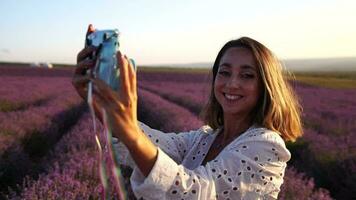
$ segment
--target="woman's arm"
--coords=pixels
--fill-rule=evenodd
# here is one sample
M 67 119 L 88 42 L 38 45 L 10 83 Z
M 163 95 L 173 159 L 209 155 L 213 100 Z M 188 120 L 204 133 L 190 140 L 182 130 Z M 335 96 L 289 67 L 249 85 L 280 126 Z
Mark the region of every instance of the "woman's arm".
M 173 133 L 175 132 L 165 133 L 159 130 L 154 129 L 143 123 L 139 121 L 139 126 L 142 131 L 151 141 L 154 145 L 158 147 L 177 163 L 180 164 L 186 156 L 188 152 L 192 147 L 196 140 L 203 134 L 210 134 L 213 130 L 208 126 L 204 126 L 197 130 L 193 130 L 188 132 Z M 136 166 L 134 161 L 132 159 L 128 150 L 123 143 L 119 142 L 115 137 L 113 141 L 114 143 L 114 148 L 118 157 L 118 160 L 121 164 L 129 166 L 133 168 Z

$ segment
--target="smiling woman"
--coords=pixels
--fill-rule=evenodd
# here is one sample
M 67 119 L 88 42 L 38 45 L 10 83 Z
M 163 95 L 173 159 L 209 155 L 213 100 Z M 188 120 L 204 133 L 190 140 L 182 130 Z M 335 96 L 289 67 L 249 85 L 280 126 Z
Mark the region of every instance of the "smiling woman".
M 282 75 L 282 69 L 280 63 L 266 47 L 252 39 L 245 37 L 229 42 L 221 49 L 216 59 L 212 71 L 213 77 L 209 101 L 203 113 L 204 121 L 207 125 L 193 131 L 180 133 L 165 133 L 151 128 L 137 120 L 137 97 L 136 76 L 127 57 L 118 53 L 117 58 L 120 65 L 121 82 L 118 94 L 102 81 L 86 77 L 82 74 L 83 69 L 91 68 L 93 64 L 85 60 L 94 50 L 88 47 L 78 54 L 78 67 L 73 79 L 73 83 L 79 94 L 84 94 L 87 81 L 92 81 L 94 85 L 94 106 L 101 121 L 103 108 L 107 112 L 105 119 L 118 142 L 114 145 L 122 162 L 134 168 L 131 178 L 132 188 L 137 198 L 142 199 L 271 199 L 277 199 L 283 180 L 286 164 L 291 156 L 285 145 L 285 141 L 293 141 L 302 134 L 299 104 Z
M 232 40 L 225 44 L 218 54 L 212 69 L 213 79 L 209 101 L 203 112 L 204 120 L 213 128 L 221 127 L 224 123 L 224 113 L 226 112 L 219 101 L 215 86 L 219 86 L 219 77 L 224 76 L 231 72 L 226 72 L 226 65 L 231 66 L 231 62 L 241 66 L 235 69 L 236 83 L 240 78 L 239 92 L 246 90 L 248 86 L 260 90 L 257 95 L 258 101 L 250 114 L 252 121 L 261 125 L 271 130 L 276 131 L 287 141 L 296 141 L 294 140 L 303 134 L 300 118 L 301 108 L 296 95 L 282 74 L 282 65 L 273 53 L 266 47 L 257 41 L 247 37 L 243 37 L 237 40 Z M 259 86 L 251 84 L 242 84 L 243 80 L 260 85 Z M 230 64 L 226 64 L 225 59 L 229 59 Z M 231 60 L 232 54 L 236 56 Z M 228 67 L 231 71 L 233 67 Z M 228 78 L 231 80 L 234 78 Z

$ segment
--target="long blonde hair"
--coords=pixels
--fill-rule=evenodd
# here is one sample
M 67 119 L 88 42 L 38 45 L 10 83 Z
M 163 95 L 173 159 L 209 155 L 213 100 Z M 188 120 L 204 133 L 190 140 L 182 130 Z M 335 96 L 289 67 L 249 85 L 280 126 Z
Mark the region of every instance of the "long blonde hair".
M 202 113 L 203 120 L 214 129 L 222 126 L 224 122 L 223 111 L 214 94 L 214 84 L 220 61 L 227 49 L 234 47 L 241 47 L 250 50 L 257 63 L 263 86 L 263 92 L 262 97 L 259 101 L 255 109 L 254 123 L 261 125 L 264 127 L 279 133 L 285 141 L 294 141 L 303 134 L 302 124 L 300 116 L 301 114 L 301 107 L 296 95 L 283 75 L 282 64 L 269 49 L 257 41 L 247 37 L 243 37 L 236 40 L 232 40 L 226 43 L 219 52 L 215 60 L 212 70 L 213 79 L 212 82 L 209 100 Z

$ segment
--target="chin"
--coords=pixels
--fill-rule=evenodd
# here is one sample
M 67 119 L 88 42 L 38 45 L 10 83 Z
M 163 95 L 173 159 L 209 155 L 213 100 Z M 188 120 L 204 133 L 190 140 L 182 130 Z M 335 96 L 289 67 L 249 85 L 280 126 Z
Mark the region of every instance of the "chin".
M 237 115 L 245 113 L 246 112 L 240 109 L 235 108 L 231 108 L 231 105 L 230 107 L 226 107 L 224 108 L 223 106 L 223 112 L 224 114 L 233 115 Z

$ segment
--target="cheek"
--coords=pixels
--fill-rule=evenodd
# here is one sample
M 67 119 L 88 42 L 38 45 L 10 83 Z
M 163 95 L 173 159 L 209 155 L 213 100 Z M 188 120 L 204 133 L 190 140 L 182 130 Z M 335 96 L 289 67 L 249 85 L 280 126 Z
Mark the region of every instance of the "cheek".
M 252 94 L 253 93 L 257 100 L 262 97 L 262 89 L 261 85 L 257 84 L 257 85 L 252 88 L 251 89 Z
M 217 98 L 217 94 L 218 96 L 217 91 L 218 90 L 216 82 L 215 81 L 213 88 L 213 90 L 215 98 Z
M 219 103 L 220 105 L 221 101 L 220 103 L 221 96 L 221 93 L 219 92 L 221 87 L 221 83 L 220 85 L 219 82 L 215 81 L 214 83 L 213 90 L 214 95 L 216 99 Z
M 216 77 L 214 84 L 214 89 L 218 89 L 221 88 L 224 83 L 225 82 L 221 79 L 222 78 Z
M 214 83 L 214 87 L 213 85 L 214 89 L 214 94 L 217 95 L 219 90 L 221 89 L 221 85 L 222 85 L 220 80 L 217 78 Z

